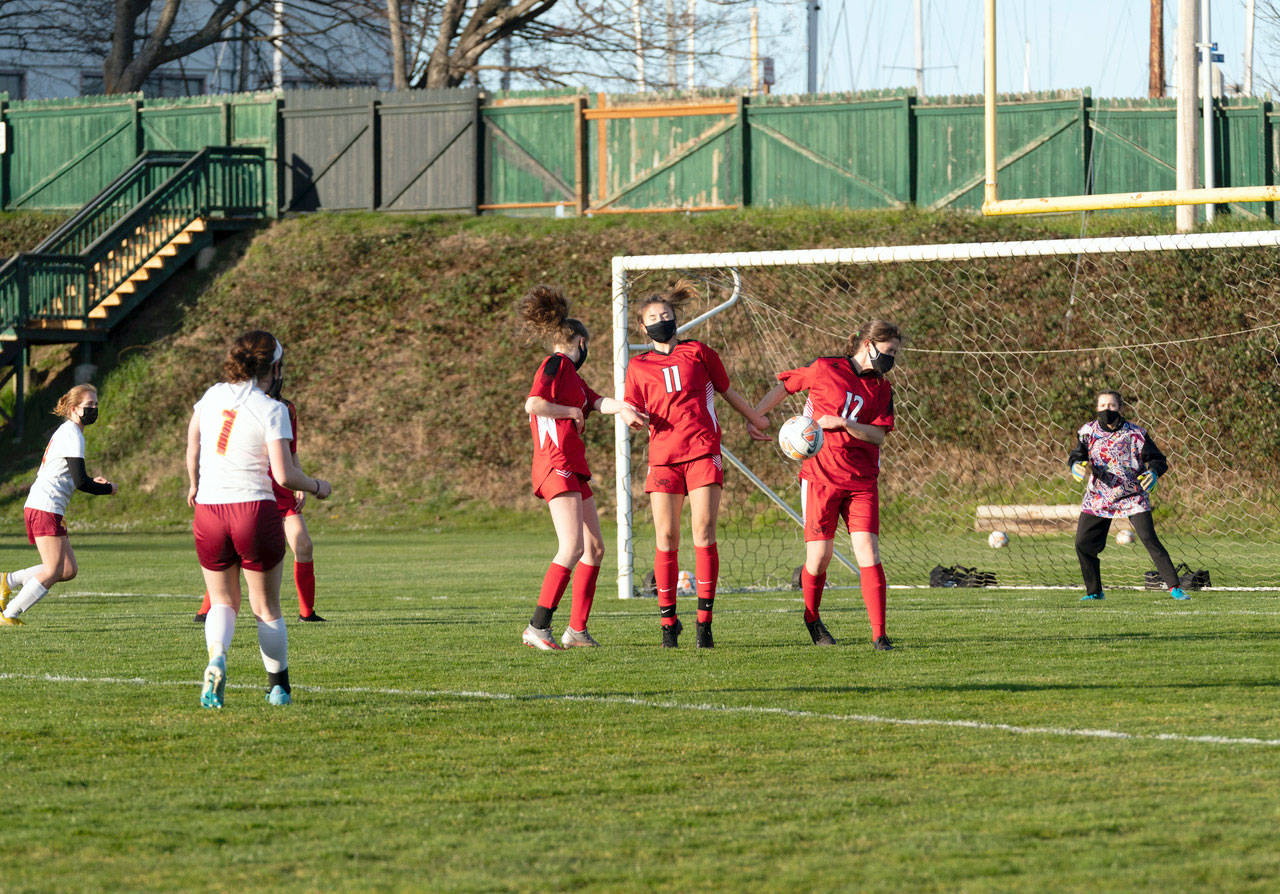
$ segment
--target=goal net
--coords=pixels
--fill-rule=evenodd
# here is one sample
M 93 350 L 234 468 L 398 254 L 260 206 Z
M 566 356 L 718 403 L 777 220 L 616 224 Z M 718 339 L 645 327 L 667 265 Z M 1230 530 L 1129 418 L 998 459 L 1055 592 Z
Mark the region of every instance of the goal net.
M 754 404 L 773 385 L 775 373 L 841 351 L 847 336 L 875 317 L 897 322 L 906 338 L 892 374 L 897 424 L 881 451 L 881 551 L 890 585 L 927 585 L 934 566 L 967 566 L 994 573 L 999 585 L 1080 586 L 1073 534 L 1083 486 L 1072 481 L 1065 461 L 1079 427 L 1094 417 L 1095 393 L 1112 388 L 1124 394 L 1128 418 L 1145 427 L 1170 461 L 1153 499 L 1156 529 L 1175 562 L 1210 571 L 1214 587 L 1273 586 L 1280 581 L 1280 231 L 747 253 L 614 258 L 615 387 L 620 394 L 628 357 L 647 347 L 629 306 L 681 276 L 702 284 L 700 304 L 681 310 L 682 337 L 702 340 L 721 353 L 734 387 Z M 790 587 L 804 554 L 796 464 L 785 459 L 775 443 L 751 442 L 742 419 L 720 400 L 726 467 L 719 533 L 722 591 Z M 639 595 L 653 560 L 654 536 L 644 488 L 646 439 L 617 424 L 619 596 Z M 1107 587 L 1141 586 L 1152 564 L 1141 544 L 1121 545 L 1112 537 L 1101 559 Z M 796 395 L 771 414 L 774 428 L 803 407 Z M 681 568 L 693 567 L 686 508 L 681 543 Z M 856 584 L 856 572 L 832 565 L 831 585 Z M 1007 532 L 1010 545 L 997 551 L 987 545 L 991 530 Z M 835 547 L 848 557 L 848 536 L 840 529 Z

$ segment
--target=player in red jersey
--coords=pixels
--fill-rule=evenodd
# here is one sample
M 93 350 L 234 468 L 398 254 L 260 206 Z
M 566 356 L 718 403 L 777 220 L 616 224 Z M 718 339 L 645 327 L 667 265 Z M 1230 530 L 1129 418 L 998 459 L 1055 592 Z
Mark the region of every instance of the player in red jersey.
M 542 650 L 558 650 L 564 647 L 592 647 L 600 645 L 586 630 L 604 549 L 581 432 L 591 410 L 620 415 L 632 429 L 640 430 L 648 419 L 625 402 L 598 395 L 577 374 L 587 357 L 589 333 L 579 320 L 569 317 L 569 306 L 560 288 L 538 284 L 521 301 L 520 312 L 530 330 L 550 341 L 553 353 L 540 364 L 524 407 L 529 416 L 534 448 L 531 477 L 534 493 L 548 503 L 559 546 L 546 572 L 535 611 L 521 638 L 525 645 Z M 551 631 L 551 618 L 572 576 L 573 584 L 571 618 L 558 645 Z
M 271 484 L 277 506 L 282 516 L 286 541 L 294 556 L 293 575 L 299 603 L 299 620 L 306 622 L 326 622 L 314 609 L 315 595 L 315 579 L 312 540 L 301 512 L 307 497 L 307 491 L 294 491 L 280 485 L 272 479 Z M 283 378 L 278 378 L 268 395 L 286 405 L 293 434 L 289 447 L 291 456 L 296 464 L 298 427 L 296 406 L 290 401 L 281 397 Z M 200 608 L 194 619 L 198 623 L 204 623 L 211 604 L 207 590 Z
M 892 389 L 884 375 L 892 368 L 903 339 L 897 325 L 874 319 L 858 334 L 850 335 L 844 356 L 818 358 L 807 366 L 778 373 L 779 383 L 757 405 L 756 412 L 768 415 L 788 393 L 809 392 L 803 414 L 815 419 L 825 432 L 822 450 L 802 463 L 800 472 L 806 554 L 801 576 L 805 623 L 815 645 L 835 645 L 835 641 L 821 620 L 819 610 L 839 517 L 844 519 L 860 569 L 861 589 L 869 617 L 875 650 L 887 650 L 893 647 L 885 632 L 886 581 L 879 553 L 879 450 L 894 425 Z
M 713 648 L 712 621 L 719 566 L 716 531 L 723 480 L 719 425 L 715 408 L 715 393 L 721 393 L 732 408 L 761 429 L 769 423 L 732 387 L 720 357 L 714 350 L 697 340 L 677 340 L 677 308 L 698 293 L 694 284 L 681 280 L 664 293 L 653 294 L 638 304 L 637 319 L 654 345 L 652 350 L 632 358 L 626 371 L 624 400 L 649 415 L 648 471 L 644 490 L 649 494 L 657 541 L 654 564 L 663 647 L 676 648 L 682 627 L 676 612 L 680 518 L 686 494 L 690 503 L 695 557 L 695 580 L 697 602 L 696 645 L 700 648 Z

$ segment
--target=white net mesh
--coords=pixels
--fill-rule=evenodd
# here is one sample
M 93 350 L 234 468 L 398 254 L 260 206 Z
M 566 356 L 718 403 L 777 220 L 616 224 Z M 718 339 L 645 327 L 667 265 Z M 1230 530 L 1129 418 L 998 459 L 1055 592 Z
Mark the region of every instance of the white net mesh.
M 635 259 L 626 279 L 625 290 L 635 301 L 682 275 L 705 284 L 705 302 L 680 314 L 686 320 L 727 299 L 735 270 L 741 281 L 740 302 L 687 333 L 719 351 L 736 388 L 754 403 L 772 386 L 775 372 L 840 352 L 847 336 L 876 316 L 897 322 L 907 339 L 892 374 L 898 424 L 881 451 L 881 550 L 891 584 L 926 584 L 933 566 L 965 565 L 994 572 L 1000 585 L 1078 585 L 1080 577 L 1072 539 L 1083 485 L 1072 483 L 1065 460 L 1078 427 L 1092 418 L 1096 391 L 1115 388 L 1126 397 L 1128 417 L 1146 428 L 1171 464 L 1153 499 L 1157 531 L 1175 562 L 1210 571 L 1214 586 L 1280 585 L 1280 275 L 1279 232 L 1136 240 L 1083 240 L 821 253 L 833 263 L 778 263 L 804 255 L 720 256 L 721 266 L 695 256 Z M 787 587 L 804 556 L 800 528 L 728 463 L 719 538 L 722 589 Z M 742 419 L 720 402 L 725 447 L 798 510 L 797 465 L 784 459 L 776 445 L 749 442 Z M 635 582 L 652 566 L 653 539 L 643 487 L 645 438 L 632 438 L 633 487 L 619 499 L 631 507 Z M 1141 544 L 1122 546 L 1112 540 L 1101 558 L 1106 586 L 1140 586 L 1152 564 Z M 798 395 L 773 412 L 774 427 L 803 407 Z M 1009 547 L 993 551 L 986 540 L 994 528 L 1009 533 Z M 681 567 L 690 562 L 686 532 Z

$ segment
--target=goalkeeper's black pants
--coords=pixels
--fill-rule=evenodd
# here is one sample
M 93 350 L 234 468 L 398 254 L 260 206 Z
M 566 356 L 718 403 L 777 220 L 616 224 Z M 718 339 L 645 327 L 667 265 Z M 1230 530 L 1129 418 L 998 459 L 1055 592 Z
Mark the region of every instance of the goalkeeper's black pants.
M 1104 550 L 1112 520 L 1082 512 L 1079 517 L 1075 543 L 1086 593 L 1097 594 L 1103 591 L 1098 555 Z M 1146 548 L 1162 580 L 1170 588 L 1179 586 L 1179 579 L 1170 556 L 1156 535 L 1151 511 L 1130 515 L 1128 519 L 1138 537 Z

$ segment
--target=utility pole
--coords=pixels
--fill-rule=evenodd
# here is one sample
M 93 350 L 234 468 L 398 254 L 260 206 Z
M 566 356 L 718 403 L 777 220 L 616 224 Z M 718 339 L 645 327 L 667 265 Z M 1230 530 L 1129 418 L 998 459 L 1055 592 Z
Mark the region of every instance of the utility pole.
M 924 63 L 924 29 L 923 0 L 915 0 L 915 67 L 917 96 L 922 98 L 925 94 L 924 77 L 925 68 Z
M 665 15 L 666 37 L 665 44 L 666 66 L 666 90 L 678 90 L 676 49 L 677 45 L 677 26 L 674 0 L 665 0 Z
M 1149 53 L 1149 98 L 1161 98 L 1165 96 L 1163 17 L 1163 0 L 1150 0 Z
M 1201 58 L 1203 147 L 1202 151 L 1203 163 L 1203 185 L 1207 190 L 1215 187 L 1213 92 L 1212 70 L 1213 66 L 1210 21 L 1210 0 L 1201 0 L 1201 25 L 1200 46 Z M 1215 216 L 1215 206 L 1211 203 L 1204 206 L 1206 223 L 1211 223 Z
M 284 0 L 275 0 L 273 7 L 272 43 L 273 47 L 273 89 L 279 91 L 283 89 L 283 67 L 284 61 L 283 46 L 284 24 Z
M 759 44 L 758 40 L 759 26 L 759 13 L 758 6 L 753 5 L 750 10 L 750 32 L 749 43 L 750 65 L 750 83 L 748 93 L 753 94 L 758 93 L 760 84 L 759 73 Z
M 1176 79 L 1177 98 L 1176 187 L 1179 191 L 1196 188 L 1197 147 L 1196 116 L 1196 0 L 1179 0 Z M 1178 205 L 1175 212 L 1177 231 L 1188 232 L 1195 228 L 1195 207 L 1190 205 Z
M 818 61 L 818 14 L 820 7 L 818 0 L 806 0 L 807 18 L 807 64 L 807 73 L 806 92 L 810 94 L 816 93 L 818 89 L 817 81 Z
M 687 0 L 687 91 L 692 92 L 696 89 L 695 74 L 695 45 L 696 23 L 696 6 L 697 0 Z
M 1244 74 L 1242 87 L 1244 95 L 1253 96 L 1253 57 L 1255 14 L 1255 0 L 1246 0 L 1245 46 L 1244 53 Z
M 640 0 L 633 0 L 632 7 L 632 18 L 635 53 L 636 79 L 638 92 L 643 93 L 647 92 L 645 73 L 645 62 L 643 48 L 643 38 L 641 24 L 641 17 Z

